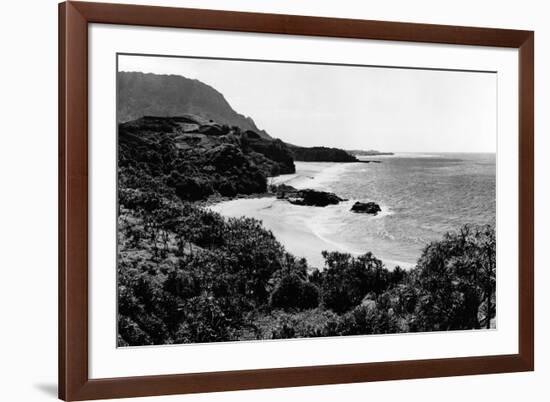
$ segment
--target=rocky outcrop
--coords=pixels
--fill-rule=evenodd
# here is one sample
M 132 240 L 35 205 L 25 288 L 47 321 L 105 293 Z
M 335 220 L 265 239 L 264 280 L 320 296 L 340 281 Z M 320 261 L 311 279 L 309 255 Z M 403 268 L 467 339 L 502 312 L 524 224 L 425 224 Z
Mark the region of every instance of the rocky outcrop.
M 293 156 L 295 161 L 318 162 L 358 162 L 359 160 L 344 150 L 338 148 L 320 147 L 301 147 L 289 144 L 287 144 Z
M 359 202 L 355 202 L 351 209 L 351 211 L 358 213 L 363 213 L 377 215 L 378 212 L 382 212 L 380 207 L 377 203 L 373 202 L 365 202 L 367 203 Z
M 278 139 L 267 139 L 263 138 L 251 131 L 247 131 L 243 137 L 244 139 L 243 143 L 252 150 L 263 155 L 270 160 L 275 161 L 278 167 L 277 171 L 272 172 L 271 176 L 276 176 L 280 174 L 290 174 L 296 172 L 292 153 L 287 145 L 282 141 Z
M 285 187 L 279 186 L 277 192 L 277 197 L 280 199 L 284 199 L 294 205 L 309 206 L 324 207 L 328 205 L 332 205 L 337 204 L 344 200 L 333 193 L 309 189 L 297 190 L 290 186 L 282 185 Z
M 308 189 L 298 191 L 298 197 L 296 198 L 289 199 L 289 202 L 296 205 L 304 205 L 322 207 L 333 204 L 337 204 L 344 199 L 342 199 L 333 193 Z

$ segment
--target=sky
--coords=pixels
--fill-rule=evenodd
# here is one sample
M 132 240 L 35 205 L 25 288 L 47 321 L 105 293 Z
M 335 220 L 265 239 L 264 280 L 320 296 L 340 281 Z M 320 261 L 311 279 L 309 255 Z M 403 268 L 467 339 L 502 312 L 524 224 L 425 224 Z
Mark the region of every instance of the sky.
M 174 74 L 202 81 L 222 93 L 234 110 L 253 119 L 258 127 L 265 130 L 272 136 L 293 144 L 305 146 L 327 146 L 348 149 L 373 149 L 389 152 L 495 152 L 497 129 L 497 73 L 406 69 L 341 65 L 328 65 L 150 56 L 119 55 L 119 71 L 137 71 L 159 74 Z

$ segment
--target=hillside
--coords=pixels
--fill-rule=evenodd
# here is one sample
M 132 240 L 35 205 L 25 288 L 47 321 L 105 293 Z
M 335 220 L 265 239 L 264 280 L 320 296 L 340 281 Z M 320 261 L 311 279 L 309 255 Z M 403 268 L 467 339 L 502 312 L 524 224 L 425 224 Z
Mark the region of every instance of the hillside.
M 495 233 L 492 227 L 465 226 L 424 248 L 415 268 L 407 272 L 397 267 L 391 271 L 367 249 L 359 256 L 328 250 L 322 251 L 323 267 L 311 267 L 306 260 L 292 255 L 260 221 L 246 217 L 225 218 L 205 207 L 201 201 L 245 195 L 267 196 L 268 176 L 295 172 L 293 151 L 282 141 L 262 138 L 255 132 L 204 120 L 200 117 L 188 114 L 177 117 L 147 116 L 118 125 L 118 294 L 118 347 L 247 340 L 378 334 L 491 328 L 495 314 Z M 341 201 L 335 194 L 302 190 L 287 200 L 299 208 L 323 207 Z M 306 150 L 305 157 L 339 158 L 349 154 L 342 150 L 316 147 Z M 307 199 L 321 195 L 328 197 L 325 203 L 312 203 Z M 469 267 L 484 267 L 473 271 Z
M 318 146 L 312 147 L 302 147 L 284 143 L 280 140 L 273 140 L 264 130 L 260 130 L 252 119 L 236 112 L 221 93 L 214 88 L 200 81 L 176 75 L 161 75 L 137 72 L 118 72 L 118 123 L 128 123 L 146 117 L 183 119 L 187 116 L 193 121 L 186 126 L 186 131 L 200 130 L 203 135 L 214 126 L 219 127 L 226 126 L 227 130 L 231 130 L 249 134 L 250 144 L 255 151 L 265 155 L 269 154 L 268 158 L 290 166 L 292 160 L 303 161 L 330 162 L 357 162 L 356 158 L 348 152 L 341 149 Z M 274 171 L 272 175 L 294 172 L 284 168 L 280 171 Z
M 118 72 L 118 122 L 122 123 L 130 121 L 146 116 L 155 116 L 170 117 L 191 114 L 201 117 L 207 121 L 212 120 L 218 123 L 230 126 L 237 126 L 243 130 L 252 130 L 264 138 L 271 138 L 266 132 L 258 128 L 252 119 L 236 112 L 221 93 L 212 87 L 200 81 L 176 75 L 161 75 L 137 72 Z
M 357 158 L 346 151 L 341 149 L 318 146 L 316 147 L 303 147 L 287 144 L 292 152 L 295 161 L 316 162 L 358 162 Z
M 339 162 L 358 162 L 355 157 L 340 149 L 323 147 L 300 147 L 284 143 L 279 139 L 264 138 L 254 131 L 226 125 L 191 114 L 186 114 L 181 116 L 168 117 L 146 116 L 127 122 L 119 124 L 119 166 L 124 169 L 129 163 L 133 169 L 145 170 L 145 174 L 158 178 L 182 199 L 190 201 L 204 200 L 217 195 L 225 197 L 263 193 L 267 191 L 267 178 L 284 174 L 295 173 L 294 161 Z
M 173 189 L 179 198 L 190 201 L 203 200 L 215 194 L 227 197 L 265 192 L 267 188 L 267 177 L 282 174 L 295 173 L 295 168 L 291 153 L 283 142 L 279 140 L 264 139 L 252 131 L 243 131 L 236 127 L 230 127 L 212 122 L 205 124 L 197 116 L 188 115 L 176 117 L 161 117 L 147 116 L 128 122 L 119 124 L 119 166 L 122 177 L 128 174 L 128 169 L 132 170 L 131 176 L 151 176 L 163 186 Z

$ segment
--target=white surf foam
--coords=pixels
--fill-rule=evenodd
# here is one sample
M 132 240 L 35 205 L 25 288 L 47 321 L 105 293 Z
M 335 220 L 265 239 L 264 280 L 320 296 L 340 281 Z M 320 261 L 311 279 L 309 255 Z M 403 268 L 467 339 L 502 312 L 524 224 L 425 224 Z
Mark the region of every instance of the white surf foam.
M 284 245 L 287 250 L 298 257 L 305 257 L 312 266 L 322 268 L 325 262 L 321 255 L 322 250 L 344 252 L 356 256 L 372 251 L 377 258 L 381 258 L 389 269 L 398 265 L 404 268 L 411 268 L 414 264 L 385 258 L 377 251 L 381 245 L 376 239 L 362 236 L 361 225 L 374 225 L 384 231 L 384 219 L 394 214 L 390 206 L 382 204 L 378 215 L 358 214 L 351 211 L 352 205 L 359 200 L 353 199 L 341 202 L 337 205 L 330 205 L 323 208 L 293 205 L 285 201 L 271 198 L 261 199 L 242 199 L 227 201 L 210 207 L 225 216 L 248 216 L 261 220 L 266 228 L 272 231 L 277 239 Z M 355 163 L 332 163 L 296 162 L 297 174 L 283 175 L 270 179 L 273 184 L 287 184 L 299 188 L 311 188 L 327 191 L 334 191 L 333 187 L 349 169 L 362 169 Z
M 326 189 L 327 184 L 337 179 L 349 167 L 350 163 L 315 162 L 295 162 L 296 168 L 296 173 L 292 174 L 281 175 L 274 177 L 270 177 L 268 182 L 273 185 L 286 184 L 294 187 L 298 189 L 303 189 L 307 188 L 316 189 Z

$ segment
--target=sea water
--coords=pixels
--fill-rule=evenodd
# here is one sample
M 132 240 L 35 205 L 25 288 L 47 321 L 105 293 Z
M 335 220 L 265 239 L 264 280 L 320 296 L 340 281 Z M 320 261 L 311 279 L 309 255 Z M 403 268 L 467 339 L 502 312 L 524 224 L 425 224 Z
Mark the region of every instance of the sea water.
M 296 174 L 278 176 L 269 180 L 273 184 L 285 183 L 300 189 L 307 188 L 333 192 L 348 201 L 325 207 L 313 207 L 293 205 L 285 201 L 271 198 L 234 200 L 216 205 L 212 208 L 227 216 L 249 216 L 262 220 L 264 224 L 288 250 L 299 257 L 305 257 L 312 266 L 323 267 L 322 250 L 347 252 L 356 255 L 370 251 L 389 266 L 399 265 L 405 268 L 414 266 L 423 249 L 429 242 L 441 239 L 445 232 L 456 230 L 465 224 L 495 224 L 496 154 L 395 154 L 387 157 L 368 157 L 364 158 L 378 163 L 336 163 L 296 162 Z M 378 203 L 383 211 L 375 216 L 351 212 L 351 206 L 357 201 Z

